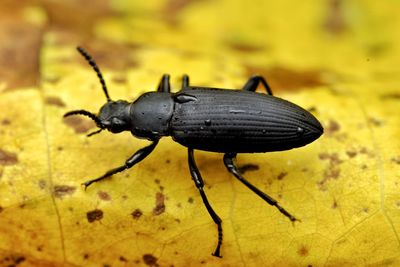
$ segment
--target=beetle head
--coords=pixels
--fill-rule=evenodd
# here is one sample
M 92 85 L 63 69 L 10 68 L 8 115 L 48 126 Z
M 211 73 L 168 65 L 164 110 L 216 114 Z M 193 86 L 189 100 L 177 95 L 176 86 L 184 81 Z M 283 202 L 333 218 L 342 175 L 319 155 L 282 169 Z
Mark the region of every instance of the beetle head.
M 107 103 L 102 106 L 100 110 L 98 116 L 88 111 L 84 110 L 76 110 L 68 112 L 63 116 L 66 117 L 73 115 L 83 115 L 88 117 L 92 119 L 100 129 L 87 135 L 90 136 L 98 133 L 105 129 L 106 129 L 113 133 L 118 133 L 129 129 L 130 122 L 129 119 L 129 102 L 121 100 L 116 101 L 112 101 L 108 93 L 106 85 L 103 77 L 96 63 L 90 55 L 82 48 L 78 47 L 77 49 L 80 53 L 88 62 L 92 67 L 96 73 L 99 79 L 102 86 L 103 91 L 107 99 Z
M 118 133 L 130 129 L 130 124 L 129 113 L 130 103 L 126 101 L 122 100 L 116 101 L 110 101 L 103 105 L 100 110 L 98 117 L 100 121 L 100 129 L 106 129 L 113 133 Z

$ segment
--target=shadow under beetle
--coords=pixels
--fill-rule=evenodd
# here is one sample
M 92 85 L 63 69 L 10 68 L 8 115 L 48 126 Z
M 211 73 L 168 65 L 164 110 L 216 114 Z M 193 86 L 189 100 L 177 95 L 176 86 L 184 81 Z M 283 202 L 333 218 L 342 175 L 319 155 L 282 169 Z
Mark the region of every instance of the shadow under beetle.
M 77 47 L 79 51 L 96 72 L 108 102 L 102 106 L 98 115 L 85 110 L 76 110 L 66 113 L 64 117 L 75 115 L 83 115 L 92 119 L 100 129 L 88 135 L 96 134 L 105 129 L 113 133 L 119 133 L 123 131 L 131 131 L 133 136 L 150 140 L 152 144 L 140 149 L 127 159 L 124 165 L 110 170 L 100 177 L 84 182 L 85 188 L 92 184 L 131 167 L 143 160 L 153 151 L 162 136 L 171 136 L 173 140 L 188 148 L 188 162 L 190 173 L 208 212 L 217 226 L 218 232 L 218 242 L 213 255 L 221 258 L 220 250 L 223 238 L 222 227 L 222 221 L 210 204 L 204 191 L 204 183 L 194 158 L 194 149 L 215 152 L 224 153 L 223 161 L 228 171 L 241 182 L 269 204 L 276 207 L 279 211 L 293 222 L 297 219 L 277 203 L 277 201 L 258 189 L 243 177 L 238 170 L 235 161 L 237 153 L 249 153 L 279 151 L 300 147 L 310 143 L 320 137 L 323 132 L 323 128 L 318 120 L 306 110 L 288 101 L 272 96 L 272 91 L 263 76 L 254 76 L 250 78 L 241 90 L 231 90 L 190 86 L 188 76 L 184 74 L 181 91 L 174 93 L 170 92 L 169 74 L 163 75 L 156 91 L 145 93 L 132 103 L 122 100 L 113 101 L 109 96 L 104 79 L 97 65 L 90 55 L 83 48 Z M 260 83 L 265 87 L 267 94 L 255 93 L 256 89 Z

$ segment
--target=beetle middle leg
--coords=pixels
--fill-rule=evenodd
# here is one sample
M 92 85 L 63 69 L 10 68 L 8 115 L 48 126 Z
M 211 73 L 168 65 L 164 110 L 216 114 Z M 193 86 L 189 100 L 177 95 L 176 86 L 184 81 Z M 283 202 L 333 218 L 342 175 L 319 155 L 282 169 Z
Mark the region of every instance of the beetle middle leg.
M 85 186 L 85 191 L 87 187 L 93 183 L 97 182 L 113 175 L 117 173 L 130 168 L 144 159 L 152 152 L 158 143 L 159 139 L 156 139 L 149 145 L 140 149 L 134 153 L 131 157 L 126 160 L 125 164 L 116 168 L 112 169 L 108 171 L 103 175 L 95 179 L 89 180 L 81 184 Z
M 170 75 L 168 74 L 164 74 L 161 79 L 157 89 L 158 92 L 170 92 L 171 88 L 170 87 Z
M 266 90 L 269 95 L 273 95 L 270 87 L 264 77 L 259 75 L 254 75 L 249 79 L 243 87 L 242 90 L 246 91 L 250 91 L 255 92 L 260 82 L 262 83 Z
M 218 230 L 218 243 L 216 248 L 213 254 L 211 255 L 218 257 L 222 257 L 220 253 L 220 249 L 222 244 L 223 235 L 222 226 L 222 221 L 218 215 L 216 213 L 211 206 L 203 189 L 204 187 L 204 182 L 199 171 L 194 159 L 193 149 L 189 148 L 188 151 L 188 158 L 189 168 L 193 181 L 194 181 L 196 186 L 199 191 L 202 198 L 203 202 L 206 207 L 208 212 L 217 226 Z
M 260 190 L 252 184 L 249 182 L 240 174 L 234 161 L 236 160 L 236 153 L 226 153 L 224 156 L 223 160 L 226 167 L 230 173 L 231 173 L 240 181 L 251 190 L 259 196 L 269 204 L 276 207 L 281 213 L 287 217 L 293 222 L 298 220 L 292 215 L 282 207 L 279 205 L 277 201 Z

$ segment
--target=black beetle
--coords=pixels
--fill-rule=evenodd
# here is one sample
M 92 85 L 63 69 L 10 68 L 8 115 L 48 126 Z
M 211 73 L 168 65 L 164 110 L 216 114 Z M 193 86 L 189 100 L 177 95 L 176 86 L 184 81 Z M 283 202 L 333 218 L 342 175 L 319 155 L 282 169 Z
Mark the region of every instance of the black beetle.
M 276 200 L 272 198 L 247 181 L 240 173 L 235 163 L 237 153 L 249 153 L 279 151 L 300 147 L 310 143 L 320 137 L 323 132 L 323 128 L 318 120 L 306 110 L 288 101 L 272 96 L 272 91 L 263 76 L 254 76 L 250 78 L 241 90 L 231 90 L 190 86 L 188 76 L 184 74 L 181 91 L 174 93 L 170 92 L 169 74 L 163 75 L 156 92 L 149 92 L 142 95 L 132 103 L 122 100 L 113 101 L 109 96 L 104 79 L 97 65 L 90 55 L 82 48 L 78 46 L 78 50 L 94 69 L 100 81 L 108 102 L 102 106 L 98 115 L 85 110 L 76 110 L 68 112 L 63 116 L 80 115 L 87 116 L 93 120 L 100 129 L 88 135 L 96 134 L 105 129 L 113 133 L 119 133 L 123 131 L 131 131 L 132 135 L 152 141 L 150 145 L 140 149 L 127 159 L 124 165 L 110 170 L 98 178 L 86 181 L 82 184 L 86 187 L 107 177 L 132 167 L 150 154 L 163 136 L 171 136 L 173 140 L 188 148 L 188 165 L 193 180 L 210 215 L 218 228 L 218 242 L 213 256 L 221 257 L 220 250 L 222 242 L 222 221 L 211 206 L 204 191 L 204 182 L 196 165 L 193 153 L 194 149 L 215 152 L 224 153 L 223 161 L 228 171 L 246 186 L 268 203 L 276 208 L 293 222 L 298 220 L 278 204 Z M 268 94 L 263 94 L 255 92 L 260 83 L 264 86 Z

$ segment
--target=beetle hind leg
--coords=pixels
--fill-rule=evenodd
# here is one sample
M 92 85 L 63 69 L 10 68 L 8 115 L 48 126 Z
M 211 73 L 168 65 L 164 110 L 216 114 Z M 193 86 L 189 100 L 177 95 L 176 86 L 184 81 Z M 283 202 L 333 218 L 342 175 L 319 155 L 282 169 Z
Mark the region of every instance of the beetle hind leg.
M 193 180 L 200 194 L 204 204 L 205 205 L 208 212 L 212 218 L 215 224 L 217 224 L 218 234 L 218 241 L 217 246 L 213 254 L 211 255 L 222 258 L 221 257 L 220 250 L 222 244 L 223 234 L 222 225 L 222 221 L 218 215 L 216 213 L 211 206 L 203 189 L 204 187 L 204 182 L 199 171 L 194 159 L 193 149 L 189 148 L 188 151 L 188 157 L 189 169 Z
M 255 92 L 260 82 L 261 82 L 264 87 L 269 95 L 273 95 L 270 87 L 264 77 L 259 75 L 254 75 L 249 79 L 243 87 L 242 90 L 246 91 L 250 91 Z
M 231 173 L 240 181 L 251 190 L 264 200 L 269 204 L 276 207 L 282 214 L 289 218 L 291 222 L 300 221 L 297 219 L 282 207 L 279 205 L 277 201 L 260 190 L 252 184 L 249 182 L 240 174 L 234 161 L 236 160 L 236 153 L 226 153 L 224 156 L 224 163 L 229 172 Z
M 186 74 L 184 74 L 182 78 L 182 86 L 181 88 L 182 90 L 189 87 L 189 76 Z

